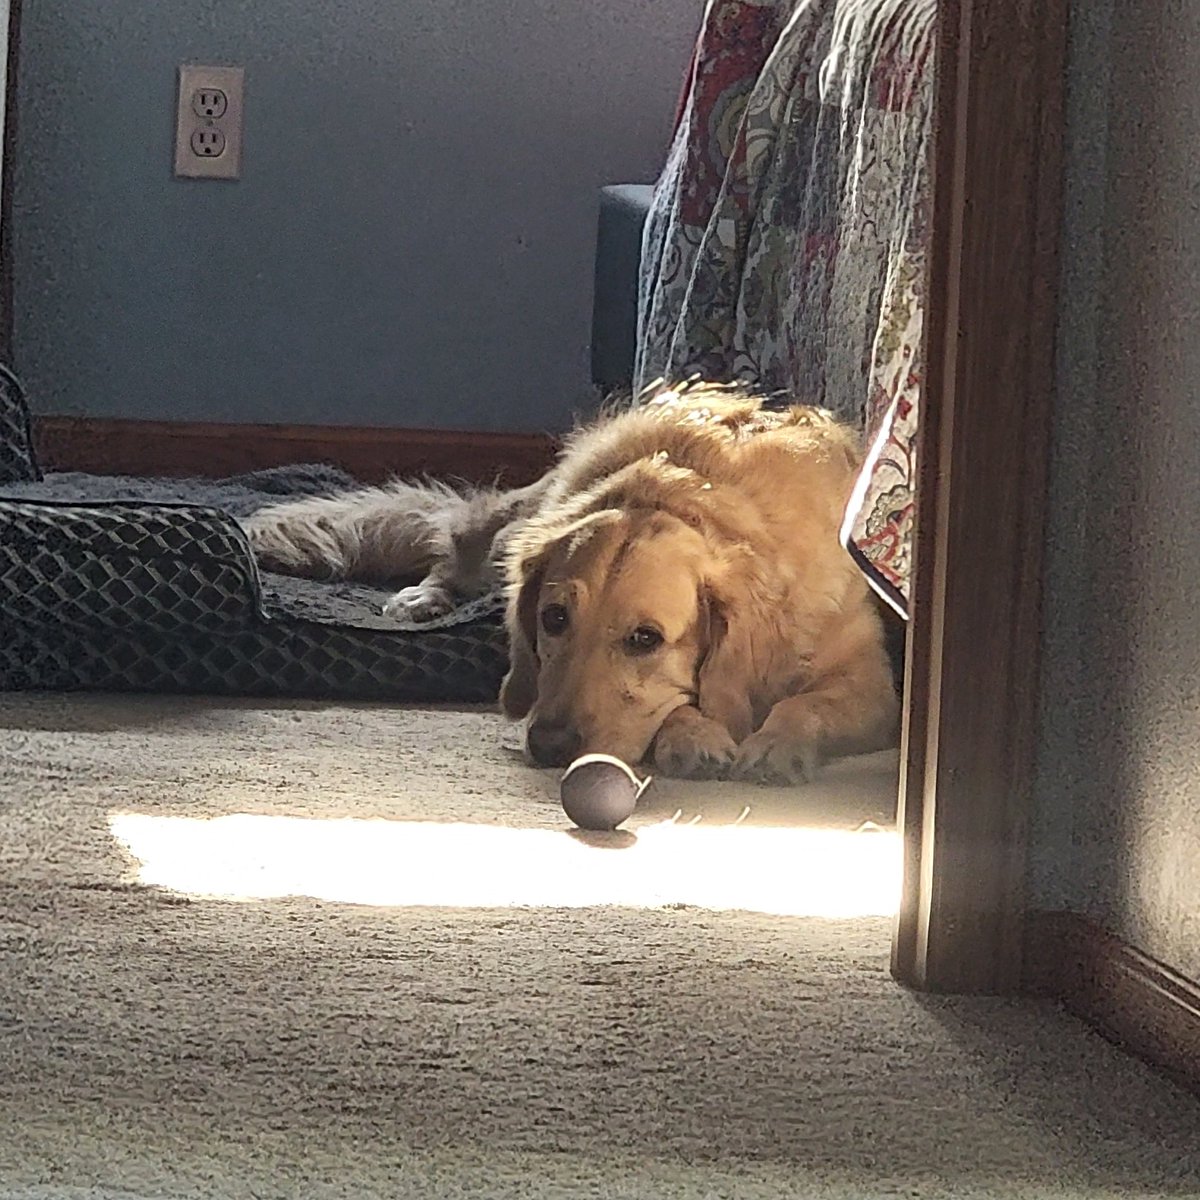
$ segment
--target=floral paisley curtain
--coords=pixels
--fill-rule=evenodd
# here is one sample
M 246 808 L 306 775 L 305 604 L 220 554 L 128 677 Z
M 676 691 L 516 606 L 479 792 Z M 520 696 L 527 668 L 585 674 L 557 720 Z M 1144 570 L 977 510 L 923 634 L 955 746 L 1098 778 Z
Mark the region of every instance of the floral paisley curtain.
M 929 136 L 934 0 L 708 0 L 668 160 L 656 188 L 644 238 L 635 388 L 697 376 L 716 381 L 745 381 L 763 390 L 823 406 L 861 426 L 868 458 L 846 514 L 843 539 L 876 588 L 903 614 L 907 610 L 915 434 L 919 406 L 921 333 L 928 201 L 926 150 Z

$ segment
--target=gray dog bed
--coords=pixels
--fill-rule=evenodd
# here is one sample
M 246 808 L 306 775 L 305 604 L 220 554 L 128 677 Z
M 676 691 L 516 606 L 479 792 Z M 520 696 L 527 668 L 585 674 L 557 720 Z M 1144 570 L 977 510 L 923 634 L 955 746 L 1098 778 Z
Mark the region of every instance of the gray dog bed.
M 479 599 L 432 623 L 405 623 L 380 614 L 387 591 L 356 585 L 304 581 L 259 571 L 237 519 L 289 496 L 327 494 L 353 486 L 356 481 L 328 465 L 307 465 L 265 470 L 221 481 L 142 479 L 64 473 L 42 476 L 34 455 L 27 408 L 16 377 L 0 367 L 0 609 L 5 637 L 0 640 L 0 689 L 104 689 L 484 703 L 495 698 L 508 660 L 499 597 Z

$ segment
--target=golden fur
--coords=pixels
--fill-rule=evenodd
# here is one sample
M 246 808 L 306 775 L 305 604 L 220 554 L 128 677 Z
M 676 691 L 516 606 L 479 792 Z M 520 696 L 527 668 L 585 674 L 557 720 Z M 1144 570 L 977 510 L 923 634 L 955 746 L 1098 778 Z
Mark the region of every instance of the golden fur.
M 403 484 L 342 497 L 277 506 L 247 523 L 252 540 L 266 563 L 295 571 L 373 578 L 425 575 L 392 602 L 392 608 L 419 613 L 444 610 L 456 595 L 485 587 L 496 568 L 507 585 L 511 665 L 500 696 L 505 713 L 527 720 L 527 745 L 534 760 L 560 766 L 582 752 L 605 752 L 674 775 L 797 781 L 809 777 L 826 756 L 878 749 L 895 741 L 898 707 L 879 614 L 861 574 L 838 541 L 839 524 L 860 462 L 857 437 L 821 410 L 799 407 L 775 413 L 727 388 L 689 388 L 604 418 L 571 438 L 553 472 L 532 488 L 465 496 Z

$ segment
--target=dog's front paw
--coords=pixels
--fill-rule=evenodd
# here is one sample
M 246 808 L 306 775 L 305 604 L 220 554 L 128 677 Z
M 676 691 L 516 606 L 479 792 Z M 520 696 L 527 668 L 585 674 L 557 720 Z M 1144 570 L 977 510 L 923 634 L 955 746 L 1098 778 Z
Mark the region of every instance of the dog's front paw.
M 751 735 L 738 747 L 732 768 L 734 778 L 762 784 L 793 785 L 812 781 L 820 769 L 821 761 L 818 745 L 814 739 L 796 735 L 794 731 L 770 731 L 764 728 Z
M 663 725 L 655 740 L 653 758 L 655 768 L 665 776 L 691 779 L 721 779 L 727 776 L 737 748 L 733 739 L 723 726 L 705 717 L 695 710 L 681 710 L 686 716 L 672 714 Z
M 384 615 L 415 622 L 431 621 L 449 614 L 455 607 L 454 597 L 447 589 L 435 584 L 422 583 L 402 589 L 388 600 L 383 607 Z

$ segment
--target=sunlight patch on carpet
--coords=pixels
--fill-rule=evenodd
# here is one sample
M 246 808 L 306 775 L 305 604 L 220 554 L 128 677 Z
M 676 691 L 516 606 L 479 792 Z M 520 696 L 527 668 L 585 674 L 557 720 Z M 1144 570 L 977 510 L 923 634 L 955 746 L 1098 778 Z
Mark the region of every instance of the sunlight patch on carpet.
M 111 832 L 138 863 L 138 881 L 185 894 L 234 900 L 261 900 L 293 896 L 377 906 L 414 907 L 584 907 L 611 905 L 639 908 L 686 905 L 709 909 L 843 918 L 895 914 L 899 897 L 901 856 L 898 836 L 890 832 L 724 825 L 682 825 L 667 821 L 586 842 L 563 831 L 470 824 L 367 819 L 318 819 L 242 813 L 205 819 L 117 812 L 110 817 Z

